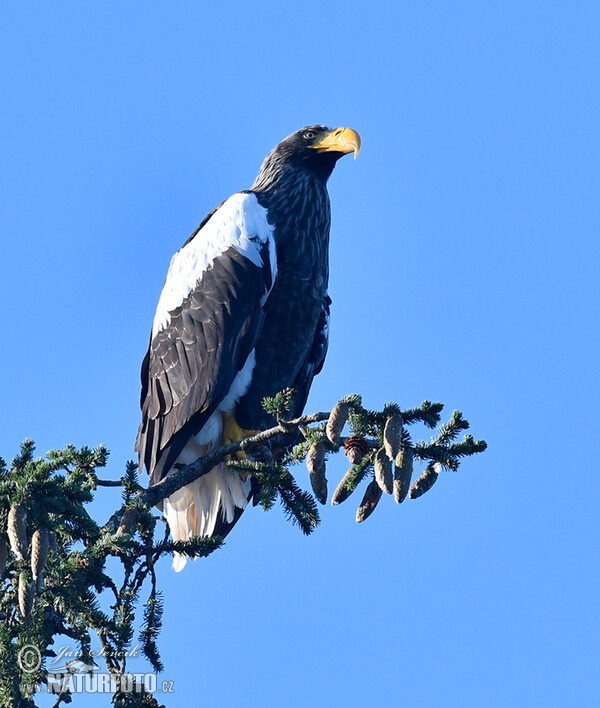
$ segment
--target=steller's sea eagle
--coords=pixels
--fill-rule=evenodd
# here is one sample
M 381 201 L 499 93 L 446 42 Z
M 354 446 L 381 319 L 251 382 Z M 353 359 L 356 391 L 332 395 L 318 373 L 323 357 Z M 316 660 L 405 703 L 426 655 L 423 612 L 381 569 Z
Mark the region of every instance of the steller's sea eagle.
M 328 248 L 330 225 L 330 205 L 326 184 L 339 157 L 360 150 L 360 137 L 354 130 L 316 125 L 303 128 L 283 140 L 268 154 L 251 189 L 236 193 L 213 210 L 173 257 L 157 307 L 147 353 L 142 364 L 141 421 L 136 443 L 141 467 L 145 466 L 153 485 L 170 473 L 175 464 L 189 464 L 208 452 L 273 424 L 273 419 L 262 409 L 261 400 L 289 387 L 295 389 L 294 416 L 301 415 L 314 376 L 322 369 L 327 348 L 330 299 L 328 295 Z M 252 495 L 251 480 L 220 465 L 204 476 L 164 500 L 163 507 L 174 540 L 186 540 L 192 536 L 223 536 L 233 527 Z M 185 564 L 186 556 L 176 555 L 173 568 L 180 570 Z

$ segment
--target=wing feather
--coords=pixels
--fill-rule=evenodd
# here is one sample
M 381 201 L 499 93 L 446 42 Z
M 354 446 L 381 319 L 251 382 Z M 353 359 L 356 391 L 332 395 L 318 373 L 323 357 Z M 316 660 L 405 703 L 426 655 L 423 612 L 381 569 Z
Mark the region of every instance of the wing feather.
M 148 351 L 142 367 L 142 419 L 135 447 L 151 477 L 151 483 L 156 483 L 166 474 L 191 436 L 197 433 L 227 395 L 238 372 L 243 368 L 255 345 L 264 320 L 264 303 L 272 288 L 276 271 L 275 248 L 272 229 L 266 218 L 266 210 L 260 206 L 253 194 L 241 193 L 220 205 L 173 258 L 158 306 Z

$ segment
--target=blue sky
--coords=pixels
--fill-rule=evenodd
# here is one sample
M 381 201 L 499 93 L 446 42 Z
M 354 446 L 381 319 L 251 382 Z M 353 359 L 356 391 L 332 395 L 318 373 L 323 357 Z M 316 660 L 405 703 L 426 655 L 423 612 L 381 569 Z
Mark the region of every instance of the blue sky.
M 68 444 L 106 444 L 112 452 L 108 475 L 119 476 L 132 453 L 139 416 L 139 368 L 169 260 L 208 211 L 233 192 L 250 186 L 264 156 L 281 138 L 306 124 L 348 125 L 361 133 L 364 147 L 357 161 L 341 160 L 329 182 L 333 216 L 331 257 L 332 337 L 326 368 L 315 382 L 307 410 L 325 409 L 346 393 L 360 392 L 372 408 L 394 399 L 407 408 L 428 399 L 461 409 L 490 449 L 442 478 L 428 495 L 399 507 L 385 498 L 367 523 L 355 525 L 356 500 L 322 510 L 323 524 L 308 540 L 276 510 L 248 510 L 222 550 L 174 575 L 165 560 L 159 579 L 167 601 L 162 644 L 165 673 L 176 689 L 166 705 L 301 706 L 593 706 L 600 701 L 597 673 L 599 623 L 597 409 L 600 110 L 597 93 L 600 11 L 596 2 L 514 2 L 334 3 L 320 3 L 5 2 L 0 10 L 1 95 L 0 168 L 2 255 L 1 297 L 3 386 L 0 455 L 10 459 L 25 436 L 36 439 L 39 453 Z M 342 458 L 329 463 L 330 486 L 346 472 Z M 114 502 L 107 490 L 94 509 L 104 519 Z

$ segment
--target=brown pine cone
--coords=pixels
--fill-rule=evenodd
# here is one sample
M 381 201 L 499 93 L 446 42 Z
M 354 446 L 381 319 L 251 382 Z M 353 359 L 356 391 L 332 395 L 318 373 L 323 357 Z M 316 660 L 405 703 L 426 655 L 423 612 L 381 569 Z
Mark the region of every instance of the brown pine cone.
M 18 593 L 18 601 L 20 613 L 23 618 L 27 617 L 30 613 L 33 607 L 34 593 L 34 584 L 29 579 L 27 571 L 23 571 L 19 576 Z
M 309 471 L 311 485 L 316 498 L 321 504 L 325 504 L 327 499 L 327 485 L 325 455 L 326 451 L 323 441 L 316 441 L 311 444 L 306 460 L 307 467 Z
M 338 402 L 331 411 L 326 427 L 326 434 L 331 443 L 335 444 L 338 442 L 349 415 L 350 411 L 350 406 L 348 403 Z
M 394 495 L 396 503 L 402 503 L 406 497 L 409 491 L 413 470 L 413 454 L 411 449 L 403 446 L 396 457 L 394 475 Z
M 359 523 L 363 521 L 370 516 L 376 507 L 382 495 L 382 490 L 374 478 L 367 487 L 360 506 L 357 511 L 356 520 Z
M 346 473 L 338 485 L 332 497 L 332 505 L 336 505 L 341 503 L 347 499 L 354 490 L 348 487 L 347 483 L 355 474 L 355 468 L 353 465 Z
M 38 591 L 42 588 L 44 569 L 46 564 L 49 544 L 48 537 L 48 533 L 47 529 L 36 529 L 32 536 L 31 545 L 31 567 L 33 579 L 36 584 L 36 588 Z
M 388 457 L 384 448 L 382 447 L 377 451 L 374 462 L 375 479 L 381 490 L 387 494 L 391 494 L 393 490 L 393 485 L 392 464 Z
M 27 557 L 28 545 L 25 521 L 25 510 L 22 504 L 13 504 L 10 509 L 8 517 L 7 531 L 10 544 L 12 550 L 19 560 L 23 560 Z
M 429 491 L 436 481 L 438 477 L 438 472 L 435 468 L 435 464 L 430 464 L 425 469 L 421 476 L 411 486 L 409 495 L 412 500 L 419 497 L 426 492 Z
M 126 509 L 121 518 L 121 520 L 116 532 L 116 537 L 126 533 L 132 536 L 135 532 L 139 515 L 139 508 L 131 507 Z
M 369 444 L 363 436 L 355 434 L 347 438 L 344 444 L 345 453 L 351 464 L 359 464 L 370 450 Z
M 403 421 L 401 415 L 396 414 L 389 417 L 385 423 L 384 432 L 384 445 L 387 456 L 390 460 L 394 460 L 400 449 L 402 438 Z

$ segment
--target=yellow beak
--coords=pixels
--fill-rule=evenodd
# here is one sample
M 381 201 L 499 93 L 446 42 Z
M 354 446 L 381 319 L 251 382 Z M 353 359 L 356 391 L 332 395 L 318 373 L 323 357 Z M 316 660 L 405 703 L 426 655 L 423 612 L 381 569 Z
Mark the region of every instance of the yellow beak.
M 359 134 L 354 130 L 349 128 L 339 127 L 325 134 L 323 138 L 309 147 L 321 152 L 340 152 L 344 154 L 354 152 L 354 159 L 358 155 L 361 145 L 361 140 Z

